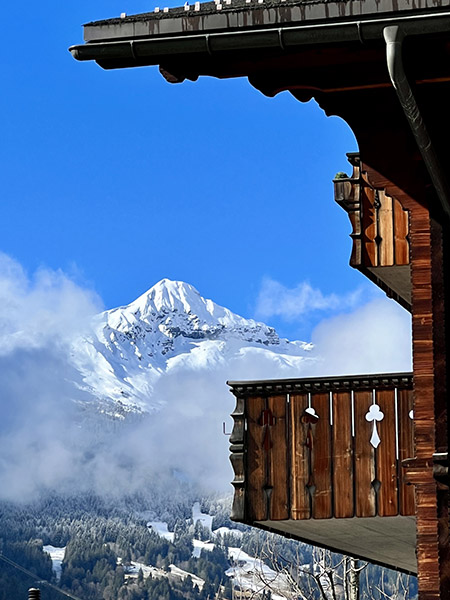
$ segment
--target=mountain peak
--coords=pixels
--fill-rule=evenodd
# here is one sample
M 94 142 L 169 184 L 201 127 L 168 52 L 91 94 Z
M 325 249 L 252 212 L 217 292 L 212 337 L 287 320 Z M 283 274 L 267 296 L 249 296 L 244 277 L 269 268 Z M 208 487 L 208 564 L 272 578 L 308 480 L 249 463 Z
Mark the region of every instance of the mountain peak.
M 279 344 L 279 338 L 274 329 L 252 319 L 246 319 L 217 304 L 210 299 L 206 299 L 190 284 L 165 278 L 153 286 L 149 290 L 127 306 L 107 311 L 102 315 L 109 327 L 129 337 L 142 336 L 144 331 L 151 335 L 152 339 L 163 337 L 165 350 L 173 346 L 172 341 L 181 336 L 186 339 L 215 339 L 223 334 L 237 336 L 246 341 L 265 344 Z
M 129 305 L 106 311 L 96 318 L 93 333 L 89 340 L 82 339 L 76 361 L 77 367 L 82 375 L 85 389 L 93 390 L 97 397 L 106 402 L 117 400 L 119 406 L 138 406 L 145 410 L 159 407 L 157 398 L 149 400 L 153 393 L 154 386 L 162 374 L 178 365 L 196 369 L 212 368 L 222 361 L 262 352 L 273 366 L 279 363 L 293 365 L 302 361 L 308 348 L 304 343 L 281 340 L 274 329 L 262 323 L 242 317 L 208 299 L 203 298 L 193 286 L 185 282 L 162 279 Z
M 164 278 L 153 286 L 146 292 L 130 304 L 128 308 L 134 312 L 138 312 L 141 318 L 145 318 L 152 314 L 166 311 L 190 314 L 195 314 L 201 318 L 205 317 L 205 310 L 210 316 L 214 312 L 216 308 L 221 308 L 210 300 L 204 299 L 195 287 L 182 281 L 172 280 Z
M 177 305 L 181 303 L 188 312 L 191 307 L 191 303 L 197 301 L 202 298 L 199 293 L 193 286 L 182 281 L 176 281 L 164 278 L 148 290 L 143 296 L 150 299 L 154 303 L 156 308 L 159 310 L 164 306 L 171 309 L 178 308 Z M 139 298 L 136 302 L 140 300 Z

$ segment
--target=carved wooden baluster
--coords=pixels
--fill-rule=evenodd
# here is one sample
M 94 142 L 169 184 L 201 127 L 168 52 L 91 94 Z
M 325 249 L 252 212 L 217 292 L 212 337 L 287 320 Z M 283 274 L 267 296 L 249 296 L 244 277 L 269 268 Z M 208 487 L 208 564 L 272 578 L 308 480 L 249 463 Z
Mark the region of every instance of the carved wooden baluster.
M 352 228 L 350 236 L 353 242 L 350 261 L 350 265 L 354 267 L 360 267 L 362 262 L 362 248 L 361 215 L 361 205 L 360 198 L 361 188 L 359 162 L 359 157 L 351 155 L 349 159 L 353 167 L 353 172 L 350 178 L 341 176 L 334 180 L 335 196 L 335 201 L 347 212 Z
M 245 416 L 245 409 L 246 397 L 238 397 L 236 403 L 236 407 L 234 411 L 231 415 L 234 421 L 233 429 L 230 438 L 230 459 L 234 472 L 234 477 L 232 484 L 235 490 L 231 515 L 231 519 L 237 521 L 244 522 L 245 518 L 245 475 L 244 452 Z

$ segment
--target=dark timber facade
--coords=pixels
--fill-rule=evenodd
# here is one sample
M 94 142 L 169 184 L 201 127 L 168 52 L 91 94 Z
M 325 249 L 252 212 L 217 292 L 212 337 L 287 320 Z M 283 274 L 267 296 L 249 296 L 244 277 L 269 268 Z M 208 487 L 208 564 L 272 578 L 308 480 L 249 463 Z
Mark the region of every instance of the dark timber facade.
M 328 114 L 341 116 L 351 127 L 359 144 L 359 156 L 350 156 L 354 171 L 349 178 L 335 180 L 336 199 L 350 215 L 353 244 L 351 263 L 412 313 L 413 377 L 404 374 L 308 381 L 232 383 L 232 392 L 237 396 L 231 458 L 236 472 L 234 517 L 239 520 L 418 573 L 420 600 L 450 599 L 449 491 L 448 484 L 448 406 L 450 330 L 448 323 L 450 307 L 450 192 L 446 178 L 450 168 L 450 0 L 349 0 L 345 1 L 243 0 L 219 0 L 211 2 L 86 24 L 84 44 L 70 49 L 78 60 L 94 60 L 105 69 L 157 65 L 167 81 L 174 83 L 207 75 L 223 78 L 247 76 L 252 85 L 269 97 L 287 89 L 301 102 L 314 98 Z M 385 535 L 401 541 L 390 554 L 377 555 L 357 539 L 367 527 L 382 540 Z

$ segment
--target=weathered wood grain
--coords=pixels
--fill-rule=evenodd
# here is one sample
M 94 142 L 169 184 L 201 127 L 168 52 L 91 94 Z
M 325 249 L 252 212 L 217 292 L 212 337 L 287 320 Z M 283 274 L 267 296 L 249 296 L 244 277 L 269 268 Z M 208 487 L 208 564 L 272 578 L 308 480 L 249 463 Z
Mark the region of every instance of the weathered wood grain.
M 396 265 L 406 265 L 410 263 L 409 252 L 409 244 L 408 240 L 409 230 L 409 216 L 408 211 L 404 209 L 399 201 L 394 198 L 393 203 L 394 218 L 393 220 L 394 226 L 393 230 L 394 236 L 395 262 Z
M 392 198 L 383 191 L 379 191 L 378 196 L 380 205 L 377 216 L 377 236 L 380 240 L 378 251 L 379 262 L 379 266 L 394 266 L 394 240 L 393 203 Z
M 268 483 L 272 488 L 270 496 L 270 518 L 274 520 L 289 519 L 288 477 L 289 479 L 287 455 L 288 451 L 286 414 L 287 404 L 285 395 L 273 396 L 268 398 L 268 408 L 271 412 L 275 420 L 274 425 L 270 427 L 271 445 L 267 458 L 269 462 L 269 479 Z
M 246 512 L 250 523 L 254 521 L 266 519 L 266 506 L 263 488 L 265 482 L 266 464 L 266 458 L 263 446 L 263 429 L 260 424 L 260 416 L 265 407 L 265 400 L 260 397 L 254 397 L 247 400 L 247 498 L 247 503 Z
M 306 519 L 311 516 L 310 503 L 310 499 L 307 487 L 309 477 L 308 456 L 308 450 L 306 446 L 307 425 L 301 423 L 301 419 L 305 409 L 308 405 L 308 398 L 307 394 L 297 394 L 290 397 L 291 463 L 291 518 L 295 520 L 298 519 Z
M 314 431 L 312 452 L 313 478 L 315 489 L 313 500 L 313 518 L 320 519 L 332 517 L 332 486 L 331 467 L 332 463 L 331 450 L 330 400 L 330 396 L 328 392 L 327 394 L 311 394 L 311 404 L 319 418 L 317 422 L 313 427 Z
M 408 481 L 405 469 L 402 466 L 402 461 L 414 457 L 414 434 L 413 421 L 410 417 L 410 414 L 413 409 L 413 395 L 412 390 L 399 390 L 397 395 L 398 413 L 399 458 L 398 476 L 399 482 L 399 512 L 403 515 L 415 515 L 415 507 L 414 486 Z
M 377 478 L 381 484 L 377 497 L 377 507 L 379 516 L 392 516 L 398 514 L 398 492 L 397 471 L 396 448 L 395 415 L 395 395 L 394 391 L 385 390 L 381 391 L 377 390 L 375 396 L 376 402 L 384 414 L 384 418 L 378 424 L 378 430 L 381 441 L 376 451 L 376 470 Z
M 333 478 L 334 500 L 334 516 L 338 518 L 352 517 L 354 513 L 353 490 L 353 474 L 352 441 L 351 392 L 342 392 L 340 393 L 333 393 L 332 397 L 333 415 L 333 422 L 337 424 L 333 429 Z
M 372 391 L 356 391 L 354 395 L 355 427 L 354 454 L 354 474 L 356 492 L 355 493 L 355 514 L 359 517 L 366 517 L 375 516 L 376 512 L 376 504 L 375 491 L 372 483 L 375 479 L 375 472 L 374 449 L 369 441 L 372 433 L 372 424 L 366 420 L 366 415 L 369 408 L 372 403 Z

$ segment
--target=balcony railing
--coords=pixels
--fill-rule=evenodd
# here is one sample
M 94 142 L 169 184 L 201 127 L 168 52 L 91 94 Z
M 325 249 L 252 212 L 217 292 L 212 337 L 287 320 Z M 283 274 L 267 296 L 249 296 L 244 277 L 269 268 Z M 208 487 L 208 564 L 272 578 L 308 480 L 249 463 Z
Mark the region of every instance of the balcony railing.
M 229 383 L 238 403 L 232 415 L 235 423 L 231 437 L 231 460 L 235 473 L 235 492 L 232 519 L 286 533 L 342 551 L 346 548 L 319 541 L 315 531 L 310 535 L 300 522 L 334 519 L 368 523 L 367 519 L 375 519 L 379 527 L 379 517 L 411 516 L 415 514 L 413 487 L 406 480 L 401 461 L 414 456 L 412 374 L 397 374 Z M 414 559 L 407 564 L 403 569 L 413 571 Z M 370 552 L 359 551 L 361 557 L 370 557 Z
M 387 195 L 384 190 L 378 190 L 372 187 L 362 171 L 358 153 L 348 153 L 348 158 L 353 170 L 351 177 L 341 176 L 334 180 L 335 200 L 348 214 L 352 227 L 351 237 L 353 244 L 350 261 L 351 266 L 361 271 L 389 295 L 410 311 L 411 301 L 410 265 L 409 252 L 409 216 L 398 200 Z

